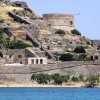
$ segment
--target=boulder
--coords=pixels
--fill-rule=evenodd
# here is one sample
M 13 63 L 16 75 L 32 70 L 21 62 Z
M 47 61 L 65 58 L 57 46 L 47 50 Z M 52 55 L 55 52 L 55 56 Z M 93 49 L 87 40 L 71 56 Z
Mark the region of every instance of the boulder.
M 28 7 L 27 3 L 22 1 L 16 1 L 12 3 L 13 6 L 22 7 Z
M 10 0 L 0 0 L 0 4 L 1 3 L 9 4 L 10 2 Z

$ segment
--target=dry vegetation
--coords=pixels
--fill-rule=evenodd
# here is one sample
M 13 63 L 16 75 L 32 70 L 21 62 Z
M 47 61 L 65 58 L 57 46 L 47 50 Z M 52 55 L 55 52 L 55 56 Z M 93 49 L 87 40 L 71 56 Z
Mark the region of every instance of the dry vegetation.
M 0 7 L 0 19 L 2 19 L 7 23 L 9 27 L 19 27 L 20 25 L 20 24 L 14 21 L 13 22 L 13 18 L 11 18 L 8 14 L 9 11 L 13 11 L 14 10 L 18 11 L 23 10 L 23 8 L 10 6 L 11 5 L 8 6 L 4 4 L 1 6 Z

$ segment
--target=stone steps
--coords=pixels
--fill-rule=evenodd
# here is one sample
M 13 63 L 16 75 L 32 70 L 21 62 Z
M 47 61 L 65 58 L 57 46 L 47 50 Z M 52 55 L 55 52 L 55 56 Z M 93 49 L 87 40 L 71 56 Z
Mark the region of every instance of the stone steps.
M 27 30 L 24 30 L 26 29 L 22 27 L 22 31 L 23 30 L 27 33 L 25 34 L 29 36 L 28 37 L 33 41 L 33 44 L 35 42 L 36 43 L 38 48 L 40 48 L 40 50 L 45 52 L 46 56 L 48 56 L 48 59 L 52 59 L 55 60 L 55 57 L 51 54 L 40 44 L 38 40 L 31 35 Z

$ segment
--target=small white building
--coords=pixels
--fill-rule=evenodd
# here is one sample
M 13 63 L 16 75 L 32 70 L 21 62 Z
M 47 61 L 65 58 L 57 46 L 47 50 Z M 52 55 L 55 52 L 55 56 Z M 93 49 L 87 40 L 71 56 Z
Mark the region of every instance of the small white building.
M 32 58 L 28 58 L 28 65 L 35 64 L 47 64 L 47 59 L 44 57 L 39 57 L 35 58 L 31 57 Z

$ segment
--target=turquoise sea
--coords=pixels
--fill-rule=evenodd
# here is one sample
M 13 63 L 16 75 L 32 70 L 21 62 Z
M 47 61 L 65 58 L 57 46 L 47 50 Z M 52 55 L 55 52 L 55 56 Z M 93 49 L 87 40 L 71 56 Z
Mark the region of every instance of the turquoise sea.
M 100 100 L 100 88 L 0 88 L 0 100 Z

